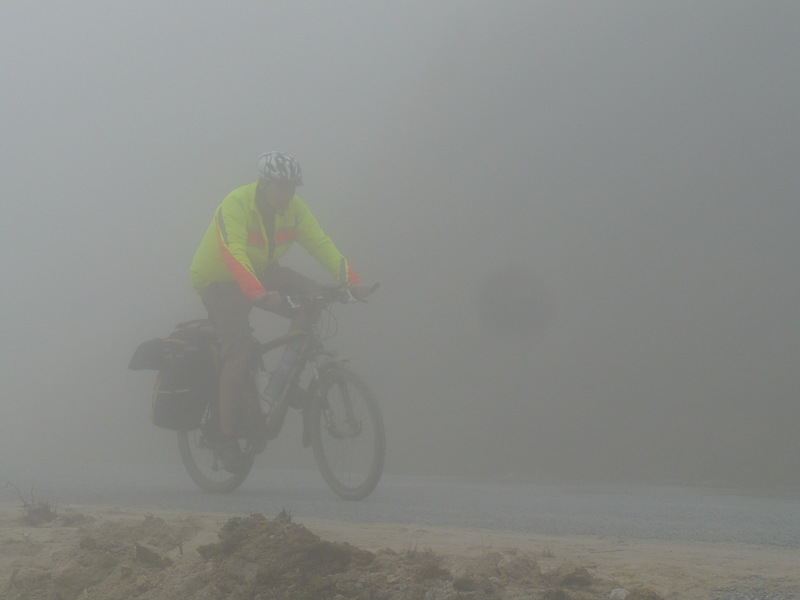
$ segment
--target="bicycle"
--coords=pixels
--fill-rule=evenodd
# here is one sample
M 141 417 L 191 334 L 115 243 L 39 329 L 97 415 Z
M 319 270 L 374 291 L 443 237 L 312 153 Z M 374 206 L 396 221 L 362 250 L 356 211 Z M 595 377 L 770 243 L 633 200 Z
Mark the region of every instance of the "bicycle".
M 290 407 L 302 411 L 303 429 L 303 447 L 312 447 L 315 462 L 328 486 L 338 495 L 347 500 L 362 500 L 374 490 L 382 474 L 385 456 L 385 433 L 382 416 L 376 398 L 368 386 L 347 365 L 347 360 L 338 356 L 337 351 L 324 349 L 323 342 L 335 334 L 335 318 L 332 312 L 332 304 L 356 302 L 348 291 L 338 286 L 323 288 L 311 295 L 285 297 L 292 308 L 310 307 L 313 325 L 308 332 L 291 332 L 259 346 L 252 358 L 243 395 L 241 443 L 244 455 L 241 467 L 234 473 L 226 470 L 215 448 L 214 439 L 219 429 L 219 414 L 217 402 L 209 402 L 198 429 L 177 432 L 180 457 L 192 480 L 202 489 L 211 492 L 228 493 L 240 486 L 248 476 L 255 459 L 280 432 Z M 298 356 L 289 372 L 287 381 L 273 403 L 269 403 L 258 383 L 268 380 L 265 359 L 290 343 L 300 347 Z

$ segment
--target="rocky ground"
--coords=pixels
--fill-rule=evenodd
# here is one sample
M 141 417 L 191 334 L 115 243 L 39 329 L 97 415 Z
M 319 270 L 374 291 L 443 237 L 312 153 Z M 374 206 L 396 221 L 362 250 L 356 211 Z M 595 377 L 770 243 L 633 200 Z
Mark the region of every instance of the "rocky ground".
M 631 569 L 616 569 L 613 562 L 590 560 L 555 543 L 541 546 L 496 544 L 494 539 L 470 547 L 456 532 L 430 532 L 427 538 L 412 535 L 407 528 L 383 528 L 369 536 L 357 533 L 360 526 L 323 524 L 324 536 L 295 521 L 286 511 L 276 516 L 254 515 L 229 517 L 170 512 L 155 514 L 129 509 L 86 507 L 62 508 L 33 502 L 18 506 L 0 506 L 0 597 L 9 600 L 502 600 L 592 600 L 599 599 L 654 600 L 672 598 L 766 598 L 782 600 L 800 599 L 800 581 L 789 578 L 787 570 L 760 579 L 747 572 L 716 581 L 663 565 L 681 583 L 670 588 L 662 577 L 632 576 Z M 424 542 L 452 536 L 444 552 Z M 346 540 L 350 537 L 367 543 L 358 546 Z

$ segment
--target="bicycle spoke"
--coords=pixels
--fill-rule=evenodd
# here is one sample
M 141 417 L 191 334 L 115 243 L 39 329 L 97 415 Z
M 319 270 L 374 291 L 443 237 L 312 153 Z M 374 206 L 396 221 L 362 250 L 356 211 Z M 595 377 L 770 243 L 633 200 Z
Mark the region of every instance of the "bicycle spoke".
M 319 467 L 327 482 L 337 494 L 348 499 L 360 499 L 369 494 L 376 485 L 382 471 L 385 446 L 382 421 L 377 405 L 367 387 L 352 373 L 340 367 L 327 376 L 330 380 L 321 388 L 325 398 L 320 402 L 318 412 L 319 420 L 315 428 L 314 451 Z
M 236 489 L 245 479 L 252 465 L 254 454 L 250 448 L 245 447 L 244 452 L 247 457 L 247 468 L 238 473 L 232 473 L 226 470 L 212 440 L 216 427 L 210 421 L 209 413 L 207 413 L 200 428 L 190 432 L 178 432 L 178 443 L 181 459 L 192 480 L 201 488 L 207 491 L 225 493 Z

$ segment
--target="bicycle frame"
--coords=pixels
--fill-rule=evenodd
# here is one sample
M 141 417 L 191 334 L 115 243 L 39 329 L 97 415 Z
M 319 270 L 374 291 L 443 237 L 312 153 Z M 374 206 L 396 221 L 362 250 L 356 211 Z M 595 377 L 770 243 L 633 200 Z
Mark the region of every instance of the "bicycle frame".
M 370 387 L 345 364 L 347 359 L 339 358 L 335 350 L 325 349 L 324 342 L 336 333 L 335 322 L 320 321 L 319 317 L 335 302 L 347 303 L 357 301 L 340 286 L 294 298 L 293 308 L 309 307 L 312 325 L 301 331 L 296 330 L 257 346 L 251 356 L 241 399 L 242 429 L 237 437 L 245 460 L 241 468 L 229 467 L 218 440 L 218 402 L 211 402 L 200 429 L 190 432 L 178 431 L 178 443 L 181 459 L 193 481 L 206 491 L 222 493 L 232 492 L 246 479 L 255 458 L 282 429 L 289 406 L 302 411 L 302 445 L 312 448 L 315 461 L 325 481 L 334 492 L 346 500 L 361 500 L 373 491 L 382 473 L 385 451 L 385 434 L 379 407 Z M 266 408 L 259 371 L 273 370 L 274 360 L 285 361 L 281 353 L 287 345 L 297 350 L 297 356 L 286 375 L 286 380 L 274 399 L 271 389 Z
M 291 343 L 301 342 L 298 356 L 289 373 L 286 384 L 276 400 L 272 410 L 268 415 L 264 433 L 267 441 L 274 439 L 280 433 L 291 403 L 290 392 L 300 389 L 299 382 L 300 376 L 315 356 L 322 354 L 334 358 L 335 352 L 323 350 L 322 344 L 313 331 L 292 331 L 285 335 L 260 345 L 254 354 L 253 360 L 250 371 L 251 377 L 255 370 L 264 368 L 263 358 L 264 354 L 278 348 L 286 346 Z M 311 382 L 307 391 L 311 392 L 318 377 L 317 365 L 314 365 Z M 296 408 L 305 409 L 309 399 L 307 397 L 302 404 Z M 257 397 L 260 390 L 255 390 Z

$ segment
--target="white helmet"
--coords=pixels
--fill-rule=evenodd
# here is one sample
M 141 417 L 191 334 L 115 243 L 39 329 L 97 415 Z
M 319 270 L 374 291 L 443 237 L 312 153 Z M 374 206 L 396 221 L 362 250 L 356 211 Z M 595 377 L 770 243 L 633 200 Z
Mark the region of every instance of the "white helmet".
M 302 185 L 302 175 L 299 163 L 291 155 L 281 152 L 273 151 L 262 154 L 258 160 L 258 168 L 259 176 L 266 180 L 272 180 L 287 181 L 292 183 L 297 186 Z

